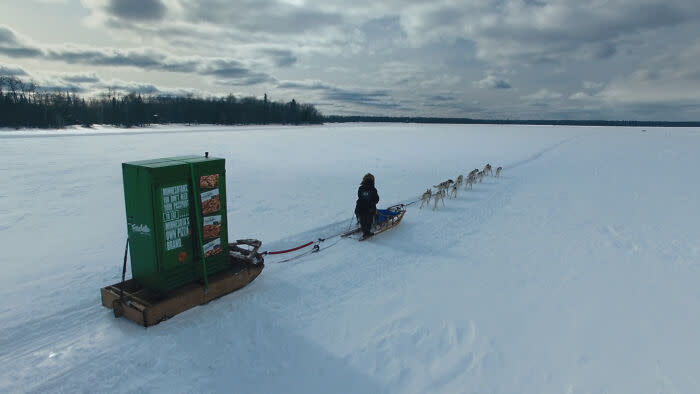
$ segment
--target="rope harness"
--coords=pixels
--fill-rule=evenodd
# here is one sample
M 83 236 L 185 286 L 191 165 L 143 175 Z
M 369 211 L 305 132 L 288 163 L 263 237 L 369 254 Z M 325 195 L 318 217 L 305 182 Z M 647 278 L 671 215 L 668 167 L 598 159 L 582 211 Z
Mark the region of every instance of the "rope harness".
M 271 254 L 269 255 L 283 254 L 295 251 L 301 249 L 315 243 L 312 241 L 309 242 L 304 244 L 293 248 L 284 250 L 276 251 L 268 251 L 262 252 L 262 255 L 266 255 Z
M 310 254 L 319 252 L 321 243 L 336 237 L 342 237 L 338 241 L 323 248 L 326 249 L 335 245 L 352 231 L 351 228 L 353 222 L 351 218 L 351 223 L 349 224 L 347 229 L 326 238 L 318 238 L 317 241 L 310 241 L 298 246 L 288 249 L 276 251 L 265 251 L 260 253 L 263 255 L 276 255 L 290 253 L 307 247 L 313 245 L 312 249 L 303 253 L 280 261 L 276 261 L 275 263 L 282 263 L 294 260 Z M 406 203 L 395 204 L 391 206 L 399 206 L 403 208 L 417 203 L 419 200 L 417 199 Z M 394 215 L 385 215 L 380 212 L 377 212 L 377 216 L 390 217 Z

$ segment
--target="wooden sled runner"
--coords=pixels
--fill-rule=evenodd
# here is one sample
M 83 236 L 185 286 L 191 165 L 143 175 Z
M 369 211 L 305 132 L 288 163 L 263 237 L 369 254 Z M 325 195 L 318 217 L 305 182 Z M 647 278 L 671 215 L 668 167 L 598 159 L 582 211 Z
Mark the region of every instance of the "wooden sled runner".
M 122 288 L 122 282 L 101 288 L 101 297 L 103 306 L 114 310 L 115 317 L 124 317 L 146 327 L 157 324 L 182 312 L 230 293 L 243 287 L 258 277 L 264 267 L 264 261 L 262 255 L 258 252 L 261 242 L 257 240 L 239 240 L 235 243 L 229 244 L 231 264 L 229 268 L 208 277 L 209 289 L 205 292 L 204 284 L 192 283 L 177 289 L 166 295 L 162 295 L 145 288 L 132 279 L 125 281 Z M 238 245 L 249 245 L 253 249 L 243 248 Z

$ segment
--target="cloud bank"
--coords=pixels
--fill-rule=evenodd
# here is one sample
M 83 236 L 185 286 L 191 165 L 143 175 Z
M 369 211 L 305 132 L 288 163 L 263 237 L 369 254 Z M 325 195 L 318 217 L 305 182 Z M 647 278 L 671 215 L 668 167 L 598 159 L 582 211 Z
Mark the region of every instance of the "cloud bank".
M 541 114 L 588 117 L 642 118 L 664 112 L 666 120 L 687 119 L 697 114 L 693 102 L 700 102 L 700 82 L 697 69 L 700 28 L 700 7 L 692 0 L 592 0 L 586 3 L 573 0 L 388 0 L 384 1 L 292 0 L 81 0 L 82 11 L 89 15 L 78 22 L 116 37 L 109 45 L 92 45 L 89 40 L 50 45 L 27 37 L 32 28 L 0 25 L 0 59 L 28 71 L 32 59 L 74 66 L 85 72 L 122 70 L 134 78 L 134 71 L 146 71 L 173 85 L 192 80 L 189 87 L 260 95 L 264 92 L 318 103 L 323 112 L 337 110 L 375 114 L 476 117 L 502 113 L 504 117 L 527 117 Z M 656 104 L 660 111 L 648 110 Z

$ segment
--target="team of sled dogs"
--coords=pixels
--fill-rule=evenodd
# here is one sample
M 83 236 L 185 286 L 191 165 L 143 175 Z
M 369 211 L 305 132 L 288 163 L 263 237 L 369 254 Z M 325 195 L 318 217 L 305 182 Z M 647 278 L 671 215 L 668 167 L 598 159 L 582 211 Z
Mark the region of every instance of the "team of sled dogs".
M 430 200 L 433 199 L 434 203 L 433 210 L 438 208 L 438 202 L 442 201 L 442 205 L 445 206 L 444 201 L 444 197 L 452 198 L 456 198 L 458 190 L 462 187 L 463 184 L 466 184 L 465 188 L 473 189 L 473 183 L 481 183 L 483 178 L 488 175 L 499 177 L 502 171 L 502 167 L 499 166 L 495 171 L 495 176 L 489 163 L 481 170 L 475 169 L 468 173 L 466 177 L 460 174 L 456 179 L 456 181 L 449 179 L 432 187 L 438 190 L 434 193 L 430 187 L 421 195 L 420 199 L 421 203 L 420 208 L 424 205 L 430 206 Z

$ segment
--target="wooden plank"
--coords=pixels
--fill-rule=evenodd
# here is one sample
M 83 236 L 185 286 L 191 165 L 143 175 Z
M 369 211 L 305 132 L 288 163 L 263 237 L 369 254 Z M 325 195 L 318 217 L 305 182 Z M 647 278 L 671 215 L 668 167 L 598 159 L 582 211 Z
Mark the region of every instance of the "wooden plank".
M 205 294 L 205 288 L 202 284 L 196 283 L 189 284 L 173 291 L 165 297 L 158 297 L 153 293 L 146 291 L 132 280 L 128 281 L 125 287 L 123 311 L 126 318 L 147 327 L 161 322 L 195 306 L 204 304 L 212 300 L 223 296 L 241 288 L 254 280 L 260 274 L 265 266 L 261 264 L 248 264 L 210 276 L 209 281 L 209 291 Z M 101 288 L 102 302 L 103 306 L 112 309 L 115 300 L 120 300 L 120 283 Z
M 135 303 L 127 303 L 123 309 L 124 317 L 137 323 L 145 326 L 145 321 L 142 306 Z M 103 307 L 104 306 L 112 310 L 114 301 L 120 299 L 120 293 L 114 291 L 113 286 L 108 286 L 101 289 Z M 125 294 L 125 299 L 128 300 L 126 293 Z

